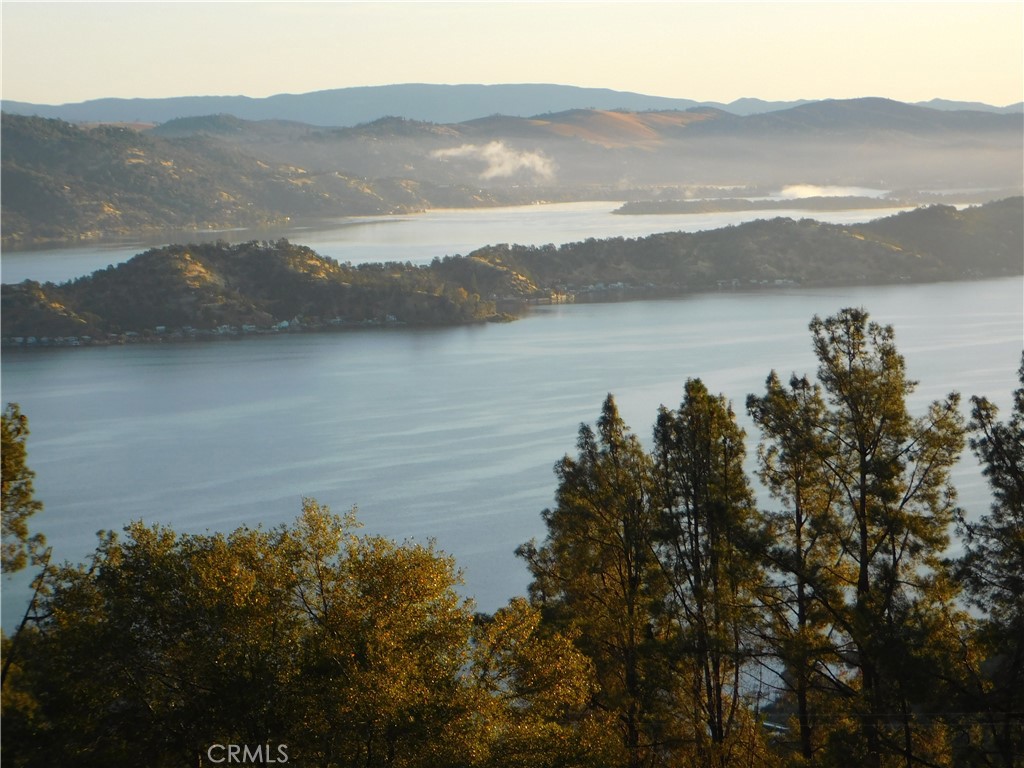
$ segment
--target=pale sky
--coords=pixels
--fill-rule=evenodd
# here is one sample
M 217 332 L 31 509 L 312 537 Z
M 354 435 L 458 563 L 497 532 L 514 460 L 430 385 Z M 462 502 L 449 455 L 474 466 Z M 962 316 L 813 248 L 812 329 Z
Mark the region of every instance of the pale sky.
M 54 105 L 104 97 L 159 97 L 201 95 L 268 95 L 390 83 L 551 83 L 608 88 L 663 96 L 727 102 L 743 96 L 779 100 L 880 96 L 913 102 L 937 97 L 1002 105 L 1024 100 L 1024 2 L 562 2 L 13 2 L 2 0 L 2 98 Z

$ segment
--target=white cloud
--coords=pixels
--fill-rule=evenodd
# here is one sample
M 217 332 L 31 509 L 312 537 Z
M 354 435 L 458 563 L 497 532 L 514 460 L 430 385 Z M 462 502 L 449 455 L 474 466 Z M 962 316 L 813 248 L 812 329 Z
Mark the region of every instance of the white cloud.
M 493 141 L 485 145 L 466 144 L 456 148 L 437 150 L 431 153 L 431 157 L 438 160 L 461 159 L 477 160 L 486 163 L 486 168 L 479 174 L 482 180 L 511 177 L 521 172 L 531 172 L 537 179 L 550 180 L 554 175 L 554 166 L 551 160 L 539 152 L 521 151 L 509 148 L 503 141 Z

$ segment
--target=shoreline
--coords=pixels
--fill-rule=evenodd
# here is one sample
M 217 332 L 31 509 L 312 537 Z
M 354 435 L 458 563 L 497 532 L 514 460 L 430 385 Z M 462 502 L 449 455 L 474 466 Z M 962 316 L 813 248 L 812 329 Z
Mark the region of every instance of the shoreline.
M 28 352 L 47 349 L 90 348 L 136 345 L 182 345 L 245 341 L 251 339 L 353 332 L 446 329 L 515 322 L 529 313 L 531 307 L 559 304 L 609 304 L 682 299 L 692 296 L 728 293 L 736 295 L 755 295 L 771 292 L 781 293 L 825 288 L 933 285 L 947 283 L 973 283 L 991 280 L 1007 280 L 1024 277 L 1024 270 L 1016 274 L 967 276 L 961 278 L 917 281 L 898 279 L 881 282 L 829 282 L 801 284 L 791 280 L 750 282 L 744 285 L 720 285 L 714 288 L 691 289 L 625 285 L 570 292 L 550 297 L 512 297 L 494 300 L 499 310 L 492 315 L 466 322 L 439 323 L 409 322 L 390 317 L 379 319 L 348 321 L 337 318 L 326 322 L 312 321 L 296 324 L 286 321 L 270 327 L 226 326 L 205 329 L 188 326 L 160 331 L 152 329 L 107 334 L 105 338 L 86 336 L 0 336 L 0 350 L 15 352 Z M 519 309 L 515 313 L 504 310 Z

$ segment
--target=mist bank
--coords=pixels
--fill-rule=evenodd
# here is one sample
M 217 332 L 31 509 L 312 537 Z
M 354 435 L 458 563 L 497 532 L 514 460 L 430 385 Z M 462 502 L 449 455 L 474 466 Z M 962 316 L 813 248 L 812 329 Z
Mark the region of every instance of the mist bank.
M 922 193 L 966 189 L 975 203 L 1024 190 L 1024 115 L 928 109 L 881 99 L 816 102 L 774 112 L 742 117 L 711 108 L 652 112 L 574 110 L 525 118 L 498 115 L 449 125 L 389 117 L 352 128 L 327 128 L 287 121 L 248 121 L 226 115 L 183 118 L 142 129 L 120 125 L 81 126 L 55 120 L 4 114 L 2 123 L 3 247 L 14 248 L 161 232 L 249 227 L 350 216 L 404 213 L 429 209 L 593 200 L 629 201 L 688 197 L 710 187 L 741 198 L 748 189 L 776 190 L 795 184 L 858 187 L 898 191 L 901 199 L 916 203 Z

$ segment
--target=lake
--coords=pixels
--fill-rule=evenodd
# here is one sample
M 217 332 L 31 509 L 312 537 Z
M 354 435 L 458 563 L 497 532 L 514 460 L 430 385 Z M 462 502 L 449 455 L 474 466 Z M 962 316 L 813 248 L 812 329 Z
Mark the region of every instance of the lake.
M 640 237 L 660 232 L 708 230 L 741 223 L 752 219 L 785 216 L 793 218 L 811 217 L 834 223 L 857 223 L 896 213 L 905 208 L 856 210 L 814 213 L 796 210 L 733 212 L 701 214 L 611 215 L 622 203 L 605 201 L 490 208 L 434 210 L 418 214 L 395 216 L 351 217 L 324 223 L 316 227 L 281 227 L 264 229 L 182 233 L 174 242 L 276 240 L 282 237 L 311 248 L 320 254 L 351 263 L 393 261 L 426 264 L 434 258 L 468 253 L 487 244 L 512 243 L 537 246 L 608 237 Z M 4 252 L 0 269 L 0 279 L 7 284 L 29 280 L 63 282 L 124 261 L 143 250 L 168 244 L 168 239 L 152 238 L 116 243 L 95 244 L 53 249 Z
M 606 393 L 614 392 L 627 423 L 647 443 L 658 405 L 677 406 L 686 377 L 696 377 L 733 400 L 751 440 L 756 438 L 742 409 L 747 393 L 761 392 L 768 371 L 813 373 L 815 367 L 807 325 L 814 314 L 828 315 L 845 306 L 865 306 L 877 321 L 893 324 L 911 376 L 921 382 L 910 403 L 913 414 L 951 390 L 988 396 L 1007 410 L 1021 354 L 1024 305 L 1021 277 L 964 283 L 700 294 L 674 300 L 539 307 L 515 323 L 427 330 L 384 329 L 191 344 L 13 351 L 3 352 L 2 398 L 20 403 L 32 426 L 27 453 L 45 509 L 30 524 L 53 544 L 56 560 L 82 561 L 94 548 L 97 529 L 119 529 L 132 519 L 169 524 L 179 531 L 229 531 L 239 526 L 292 522 L 305 495 L 341 511 L 357 504 L 365 532 L 438 543 L 464 569 L 465 593 L 490 612 L 527 589 L 528 573 L 512 552 L 522 542 L 545 534 L 539 513 L 553 502 L 555 461 L 574 448 L 579 422 L 594 423 Z M 963 504 L 974 516 L 987 509 L 990 494 L 972 458 L 963 461 L 955 476 Z M 3 626 L 11 632 L 28 602 L 27 578 L 21 575 L 4 583 Z
M 339 511 L 356 504 L 367 531 L 400 539 L 434 540 L 464 568 L 467 592 L 487 611 L 524 592 L 528 574 L 512 552 L 520 543 L 545 534 L 539 513 L 554 501 L 553 463 L 572 449 L 580 422 L 594 422 L 606 393 L 613 392 L 629 425 L 646 441 L 659 404 L 677 405 L 686 377 L 698 377 L 732 399 L 740 413 L 747 393 L 761 391 L 768 371 L 814 373 L 807 323 L 815 313 L 825 315 L 847 305 L 864 305 L 877 320 L 893 324 L 911 376 L 922 382 L 910 403 L 914 414 L 949 390 L 986 395 L 1008 409 L 1021 350 L 1022 281 L 1012 279 L 974 283 L 740 294 L 709 294 L 668 301 L 541 307 L 516 323 L 429 331 L 372 331 L 160 346 L 136 346 L 4 352 L 2 398 L 19 402 L 31 421 L 29 459 L 45 509 L 31 524 L 46 535 L 58 559 L 82 560 L 95 546 L 94 532 L 140 518 L 190 531 L 230 530 L 244 524 L 272 525 L 295 519 L 303 496 L 311 496 Z M 971 459 L 956 474 L 964 503 L 975 515 L 988 507 L 988 489 Z M 25 580 L 4 585 L 3 626 L 10 631 L 27 601 Z

